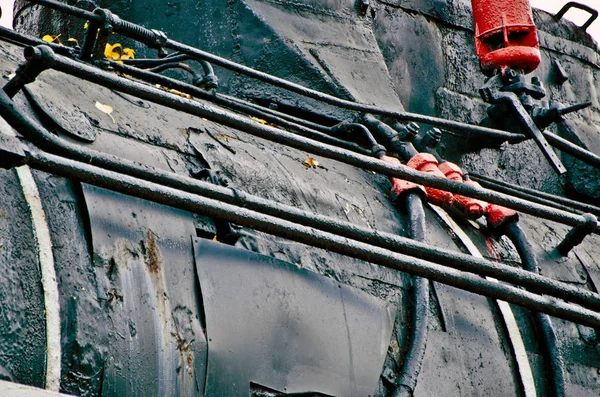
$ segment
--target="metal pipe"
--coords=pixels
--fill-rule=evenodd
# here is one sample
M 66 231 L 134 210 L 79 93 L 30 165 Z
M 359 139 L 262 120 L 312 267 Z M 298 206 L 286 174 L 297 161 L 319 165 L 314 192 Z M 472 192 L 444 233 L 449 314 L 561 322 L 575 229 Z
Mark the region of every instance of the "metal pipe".
M 0 38 L 1 38 L 14 44 L 24 47 L 29 46 L 46 45 L 52 48 L 58 54 L 70 57 L 74 56 L 75 50 L 72 48 L 53 43 L 50 43 L 40 39 L 28 36 L 23 35 L 10 29 L 0 26 Z
M 294 121 L 290 122 L 280 115 L 268 114 L 267 110 L 238 99 L 217 93 L 209 93 L 199 88 L 181 81 L 115 62 L 109 62 L 110 66 L 115 70 L 132 76 L 154 84 L 159 84 L 217 104 L 258 118 L 295 132 L 303 136 L 311 138 L 321 142 L 329 143 L 362 154 L 369 155 L 371 151 L 356 144 L 330 136 L 318 130 L 304 127 Z M 324 127 L 325 132 L 330 132 L 328 127 Z
M 469 171 L 468 175 L 484 186 L 490 189 L 497 190 L 513 195 L 533 201 L 550 206 L 554 206 L 557 203 L 569 208 L 568 211 L 576 213 L 580 210 L 580 213 L 587 212 L 600 216 L 600 208 L 592 205 L 551 194 L 541 191 L 524 187 L 524 186 L 512 184 L 501 180 L 495 179 L 476 173 Z
M 346 109 L 392 117 L 400 120 L 420 122 L 452 130 L 464 131 L 504 140 L 511 142 L 520 141 L 526 138 L 524 135 L 488 128 L 440 118 L 407 112 L 399 112 L 387 110 L 375 106 L 357 103 L 335 97 L 251 68 L 167 38 L 164 47 L 190 56 L 195 59 L 207 61 L 211 63 L 301 95 Z M 47 7 L 62 11 L 71 15 L 93 21 L 102 21 L 102 17 L 98 14 L 92 13 L 51 0 L 31 0 Z M 115 32 L 134 39 L 139 39 L 143 36 L 153 37 L 155 32 L 127 21 L 119 20 L 119 24 L 115 27 Z
M 481 184 L 485 188 L 505 193 L 513 196 L 518 197 L 534 202 L 558 209 L 576 214 L 583 214 L 583 212 L 575 209 L 569 206 L 558 203 L 551 200 L 545 199 L 530 193 L 523 192 L 516 189 L 505 186 L 475 177 L 471 178 Z M 468 175 L 471 176 L 470 172 Z
M 398 112 L 382 109 L 376 106 L 362 104 L 342 99 L 305 87 L 234 62 L 218 56 L 172 40 L 168 38 L 165 43 L 165 47 L 189 56 L 200 61 L 207 61 L 225 68 L 293 92 L 308 97 L 343 108 L 364 113 L 371 113 L 394 118 L 399 120 L 419 122 L 451 130 L 467 132 L 512 142 L 519 142 L 528 138 L 524 135 L 512 133 L 500 130 L 429 116 L 407 112 Z M 541 132 L 551 145 L 595 167 L 600 167 L 600 157 L 549 132 Z M 75 16 L 96 22 L 101 22 L 102 16 L 51 0 L 32 0 L 42 5 L 62 11 Z M 126 21 L 121 21 L 122 25 L 120 33 L 128 37 L 128 28 L 137 31 L 144 30 L 147 35 L 155 35 L 150 30 Z
M 26 138 L 45 150 L 72 158 L 85 163 L 94 164 L 121 174 L 139 178 L 249 209 L 327 232 L 332 233 L 389 249 L 393 251 L 434 261 L 453 268 L 495 278 L 525 287 L 534 292 L 546 294 L 573 302 L 600 312 L 600 295 L 555 280 L 491 261 L 477 258 L 457 252 L 442 249 L 395 235 L 376 231 L 332 218 L 250 195 L 245 192 L 223 187 L 179 175 L 70 143 L 50 133 L 16 108 L 15 104 L 0 89 L 0 115 L 16 130 Z
M 186 54 L 174 55 L 176 56 L 162 58 L 152 59 L 131 59 L 121 60 L 124 65 L 133 66 L 140 68 L 150 68 L 158 66 L 166 63 L 177 62 L 181 62 L 189 60 L 191 58 Z M 117 62 L 110 62 L 111 64 Z
M 428 334 L 429 312 L 429 303 L 430 285 L 428 279 L 420 277 L 413 277 L 413 289 L 412 294 L 413 300 L 412 327 L 407 351 L 395 389 L 392 393 L 392 397 L 409 397 L 413 395 L 421 369 L 426 349 Z M 426 225 L 425 214 L 422 200 L 418 192 L 408 192 L 405 198 L 410 221 L 409 233 L 411 238 L 422 243 L 425 239 Z
M 98 22 L 102 22 L 102 18 L 98 15 L 80 8 L 68 5 L 68 4 L 56 1 L 48 0 L 30 0 L 30 3 L 33 3 L 57 10 L 73 16 L 91 21 Z
M 549 143 L 554 147 L 596 168 L 600 168 L 600 156 L 597 155 L 565 139 L 560 137 L 553 133 L 548 131 L 544 131 L 543 133 Z
M 362 104 L 342 99 L 305 87 L 234 62 L 218 56 L 172 40 L 168 39 L 166 44 L 167 48 L 187 54 L 195 58 L 206 60 L 214 64 L 247 76 L 319 101 L 340 107 L 345 109 L 391 117 L 401 120 L 419 122 L 428 124 L 452 130 L 465 131 L 476 134 L 480 134 L 490 137 L 506 140 L 510 142 L 520 141 L 526 138 L 521 134 L 515 134 L 508 132 L 435 117 L 407 112 L 400 112 L 383 109 L 377 106 Z
M 441 178 L 404 167 L 391 164 L 329 145 L 321 143 L 265 125 L 251 121 L 244 117 L 204 104 L 162 91 L 162 90 L 122 78 L 113 74 L 101 71 L 91 66 L 52 54 L 53 60 L 52 68 L 101 85 L 113 89 L 178 110 L 247 132 L 251 134 L 302 150 L 306 150 L 318 155 L 376 172 L 435 188 L 505 206 L 529 214 L 573 226 L 581 226 L 589 222 L 582 216 L 496 192 Z M 38 47 L 25 49 L 26 57 L 34 61 L 32 56 Z M 48 54 L 51 50 L 42 52 Z M 596 233 L 600 232 L 597 227 Z
M 281 111 L 276 110 L 264 107 L 254 103 L 250 102 L 234 97 L 223 94 L 217 94 L 217 95 L 229 100 L 235 102 L 249 106 L 253 107 L 271 115 L 279 117 L 286 120 L 303 126 L 311 129 L 325 133 L 330 133 L 330 126 L 322 125 L 314 122 L 290 115 Z M 333 124 L 338 124 L 342 120 L 336 120 Z
M 82 163 L 30 149 L 28 165 L 36 169 L 79 180 L 83 182 L 139 198 L 220 219 L 294 241 L 341 254 L 389 268 L 423 277 L 478 294 L 505 301 L 591 327 L 600 327 L 600 314 L 582 307 L 520 289 L 512 286 L 487 280 L 473 274 L 462 272 L 419 259 L 391 252 L 381 248 L 262 214 L 243 208 L 188 193 L 99 168 L 89 164 Z

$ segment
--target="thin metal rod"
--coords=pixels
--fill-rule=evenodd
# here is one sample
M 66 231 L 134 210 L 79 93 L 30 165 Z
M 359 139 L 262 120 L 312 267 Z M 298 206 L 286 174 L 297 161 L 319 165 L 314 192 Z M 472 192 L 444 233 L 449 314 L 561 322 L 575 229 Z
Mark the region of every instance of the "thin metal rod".
M 559 196 L 513 184 L 503 181 L 475 173 L 469 171 L 468 175 L 485 187 L 489 189 L 500 191 L 512 195 L 556 208 L 563 209 L 567 211 L 580 214 L 586 212 L 592 213 L 600 217 L 600 208 L 595 206 L 569 199 Z
M 248 194 L 242 191 L 219 186 L 144 165 L 108 154 L 89 149 L 66 141 L 50 133 L 18 109 L 14 103 L 0 89 L 0 115 L 18 132 L 42 149 L 86 163 L 93 164 L 121 174 L 139 178 L 249 209 L 317 229 L 382 247 L 397 252 L 436 262 L 453 268 L 491 277 L 525 287 L 531 291 L 545 294 L 570 301 L 600 312 L 600 295 L 545 277 L 491 261 L 477 258 L 457 252 L 442 249 L 389 233 L 379 232 L 319 214 L 313 213 Z
M 459 271 L 419 259 L 391 252 L 387 250 L 336 235 L 286 221 L 246 209 L 163 186 L 57 156 L 31 150 L 29 154 L 29 165 L 36 169 L 79 180 L 85 183 L 191 212 L 203 214 L 311 246 L 324 249 L 385 267 L 427 278 L 448 285 L 492 298 L 498 299 L 591 327 L 600 327 L 600 314 L 579 306 L 530 292 L 508 285 L 487 280 L 473 274 Z
M 184 98 L 164 91 L 99 70 L 91 66 L 53 54 L 52 68 L 101 85 L 193 115 L 200 117 L 267 139 L 302 150 L 306 150 L 318 155 L 376 172 L 469 197 L 476 198 L 550 220 L 559 222 L 572 226 L 588 225 L 588 221 L 582 216 L 500 193 L 441 178 L 405 167 L 391 164 L 337 147 L 322 143 L 262 124 L 213 106 Z M 51 50 L 42 52 L 51 54 Z M 30 54 L 35 49 L 29 49 Z M 600 232 L 598 227 L 596 233 Z
M 320 130 L 316 130 L 300 125 L 294 121 L 290 122 L 280 115 L 273 115 L 272 113 L 244 101 L 224 95 L 216 93 L 209 93 L 199 88 L 178 80 L 163 76 L 133 67 L 113 62 L 109 62 L 110 66 L 115 70 L 154 84 L 159 84 L 217 104 L 235 111 L 250 115 L 295 132 L 318 141 L 328 143 L 351 150 L 358 153 L 369 155 L 371 151 L 356 144 L 328 135 Z M 324 129 L 329 132 L 329 127 Z
M 549 143 L 556 148 L 596 168 L 600 168 L 600 156 L 597 155 L 553 133 L 548 131 L 544 131 L 544 135 Z

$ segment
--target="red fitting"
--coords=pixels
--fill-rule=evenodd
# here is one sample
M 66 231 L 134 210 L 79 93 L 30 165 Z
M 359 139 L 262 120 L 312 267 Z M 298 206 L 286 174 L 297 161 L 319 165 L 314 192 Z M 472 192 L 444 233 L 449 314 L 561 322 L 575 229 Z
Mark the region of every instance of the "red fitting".
M 454 195 L 454 203 L 465 215 L 469 219 L 476 219 L 484 215 L 488 204 L 484 201 L 460 195 Z M 473 186 L 480 187 L 479 183 L 472 181 L 463 181 L 463 173 L 459 166 L 450 162 L 444 162 L 438 166 L 441 172 L 450 180 L 462 182 L 468 185 Z
M 424 193 L 425 193 L 425 189 L 421 186 L 412 182 L 406 181 L 399 178 L 392 177 L 390 179 L 392 183 L 392 187 L 391 191 L 393 200 L 396 200 L 406 192 L 414 189 L 418 189 Z M 388 156 L 383 156 L 379 159 L 385 162 L 403 167 L 405 166 L 396 158 Z
M 506 68 L 519 69 L 527 73 L 531 72 L 536 69 L 540 62 L 541 58 L 536 27 L 533 21 L 532 11 L 528 0 L 471 0 L 475 29 L 475 43 L 476 53 L 480 60 L 482 68 L 485 74 L 490 75 L 496 70 Z
M 500 227 L 508 221 L 518 219 L 518 215 L 517 211 L 504 207 L 494 204 L 489 204 L 486 211 L 486 215 L 488 226 L 493 229 Z
M 438 169 L 438 162 L 432 154 L 426 153 L 418 153 L 408 161 L 407 166 L 416 170 L 432 174 L 441 178 L 445 178 L 444 174 Z M 451 207 L 454 199 L 452 193 L 426 186 L 425 190 L 427 194 L 427 201 L 433 204 L 447 208 Z

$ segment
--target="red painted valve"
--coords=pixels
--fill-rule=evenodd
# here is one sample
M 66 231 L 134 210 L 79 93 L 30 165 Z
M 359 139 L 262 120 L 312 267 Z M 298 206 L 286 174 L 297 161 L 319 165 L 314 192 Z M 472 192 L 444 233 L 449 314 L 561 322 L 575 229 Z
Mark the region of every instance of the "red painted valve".
M 428 153 L 418 153 L 411 158 L 407 163 L 407 166 L 418 171 L 430 173 L 441 178 L 445 178 L 444 174 L 438 169 L 438 162 L 434 156 Z M 427 195 L 427 201 L 433 204 L 447 208 L 451 207 L 454 199 L 452 193 L 445 191 L 425 186 L 425 188 Z
M 488 205 L 489 204 L 481 200 L 459 195 L 454 195 L 454 204 L 464 213 L 466 217 L 473 220 L 483 216 Z M 445 175 L 447 179 L 462 182 L 469 185 L 480 187 L 478 183 L 470 180 L 464 181 L 462 170 L 456 164 L 446 161 L 438 166 L 439 170 Z
M 475 27 L 475 43 L 476 53 L 480 60 L 484 74 L 491 75 L 495 70 L 508 68 L 522 70 L 526 73 L 531 72 L 536 69 L 541 60 L 536 27 L 533 21 L 531 8 L 528 0 L 471 0 Z

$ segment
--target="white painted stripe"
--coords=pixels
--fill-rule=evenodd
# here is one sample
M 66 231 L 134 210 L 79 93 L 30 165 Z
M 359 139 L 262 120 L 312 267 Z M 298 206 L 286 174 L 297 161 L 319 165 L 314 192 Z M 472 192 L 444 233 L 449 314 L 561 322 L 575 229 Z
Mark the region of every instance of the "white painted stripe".
M 513 350 L 524 392 L 526 397 L 533 397 L 537 396 L 534 380 L 531 367 L 520 331 L 512 310 L 507 302 L 498 300 L 497 303 L 505 324 Z M 483 256 L 472 241 L 454 220 L 442 209 L 431 204 L 430 206 L 442 220 L 448 225 L 471 254 L 476 257 L 483 258 Z M 487 280 L 498 282 L 498 280 L 490 277 L 486 277 Z
M 51 391 L 58 392 L 60 387 L 61 367 L 60 320 L 58 287 L 56 278 L 49 227 L 43 209 L 38 189 L 29 166 L 16 167 L 16 170 L 25 198 L 30 210 L 36 247 L 38 252 L 44 297 L 46 324 L 46 377 L 45 388 Z M 7 135 L 16 136 L 13 130 L 1 117 L 0 132 Z

